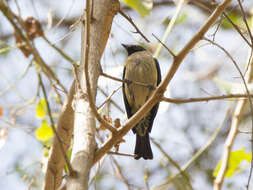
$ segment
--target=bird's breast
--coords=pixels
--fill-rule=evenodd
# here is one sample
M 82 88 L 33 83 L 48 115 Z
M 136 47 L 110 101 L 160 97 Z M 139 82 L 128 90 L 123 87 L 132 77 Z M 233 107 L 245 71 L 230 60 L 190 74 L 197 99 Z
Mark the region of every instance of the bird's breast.
M 142 52 L 140 52 L 128 57 L 126 64 L 126 68 L 125 79 L 127 79 L 131 81 L 139 82 L 151 86 L 156 87 L 157 81 L 157 73 L 155 63 L 153 58 L 151 54 L 146 54 L 146 52 L 140 53 Z M 151 95 L 154 89 L 150 88 L 140 85 L 134 83 L 134 82 L 130 82 L 132 83 L 126 85 L 125 91 L 128 102 L 133 109 L 132 112 L 136 112 L 148 99 Z

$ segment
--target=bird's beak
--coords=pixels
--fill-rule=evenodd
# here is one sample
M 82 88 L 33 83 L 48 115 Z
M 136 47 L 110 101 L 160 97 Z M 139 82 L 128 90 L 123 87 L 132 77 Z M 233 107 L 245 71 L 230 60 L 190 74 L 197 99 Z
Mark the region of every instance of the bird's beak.
M 128 49 L 130 46 L 130 45 L 125 44 L 121 44 L 127 51 Z

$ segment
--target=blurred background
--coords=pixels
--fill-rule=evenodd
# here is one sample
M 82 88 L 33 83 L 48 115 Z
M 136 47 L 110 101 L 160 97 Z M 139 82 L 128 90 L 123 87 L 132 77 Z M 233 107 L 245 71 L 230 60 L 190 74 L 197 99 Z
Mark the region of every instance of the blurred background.
M 231 125 L 231 118 L 237 99 L 227 99 L 225 100 L 180 104 L 161 103 L 153 127 L 151 136 L 155 142 L 151 144 L 154 155 L 154 160 L 136 160 L 127 156 L 109 155 L 104 158 L 100 165 L 93 167 L 90 178 L 90 189 L 101 189 L 105 190 L 122 189 L 148 189 L 161 184 L 165 180 L 179 172 L 170 159 L 172 159 L 182 168 L 192 159 L 194 154 L 210 142 L 210 146 L 190 164 L 185 173 L 187 177 L 180 175 L 171 179 L 170 184 L 163 189 L 185 190 L 189 188 L 187 178 L 191 183 L 194 190 L 212 189 L 214 177 L 213 173 L 222 155 L 225 140 Z M 38 80 L 38 68 L 31 56 L 25 56 L 16 44 L 13 27 L 0 11 L 0 163 L 0 186 L 2 190 L 24 189 L 41 189 L 43 181 L 45 165 L 52 140 L 52 133 L 49 129 L 46 135 L 38 129 L 48 127 L 49 118 L 41 113 L 40 107 L 44 105 L 43 95 Z M 7 4 L 13 12 L 23 18 L 33 17 L 40 23 L 45 36 L 34 39 L 34 45 L 47 65 L 53 70 L 60 82 L 68 90 L 74 78 L 72 63 L 59 54 L 52 45 L 56 46 L 74 61 L 79 61 L 81 42 L 80 24 L 76 24 L 85 6 L 85 1 L 71 0 L 54 1 L 46 0 L 42 1 L 26 0 L 8 0 Z M 191 51 L 184 60 L 167 89 L 165 96 L 173 98 L 187 98 L 216 96 L 235 93 L 244 93 L 244 88 L 241 77 L 230 59 L 222 50 L 205 40 L 201 40 Z M 121 44 L 140 44 L 154 53 L 159 42 L 152 34 L 161 39 L 176 10 L 176 6 L 173 1 L 165 0 L 141 1 L 147 8 L 143 11 L 137 8 L 133 9 L 121 1 L 122 11 L 132 18 L 134 22 L 150 41 L 148 44 L 139 34 L 134 33 L 136 29 L 119 13 L 114 19 L 109 40 L 101 60 L 103 71 L 110 75 L 121 78 L 125 59 L 127 55 Z M 215 6 L 215 2 L 210 0 L 194 0 L 183 6 L 175 24 L 165 43 L 176 55 L 205 22 Z M 220 18 L 211 28 L 205 36 L 219 44 L 227 50 L 245 74 L 250 53 L 250 49 L 247 43 L 227 20 Z M 246 107 L 232 151 L 244 150 L 246 155 L 251 152 L 251 120 L 249 108 Z M 233 172 L 231 177 L 225 179 L 223 189 L 230 190 L 245 189 L 248 180 L 250 165 L 249 161 L 242 161 Z M 112 97 L 113 103 L 108 103 L 100 110 L 101 114 L 105 115 L 113 121 L 118 118 L 123 124 L 126 120 L 123 103 L 121 88 Z M 61 89 L 52 87 L 51 82 L 41 73 L 43 82 L 46 88 L 52 112 L 56 122 L 66 95 Z M 108 95 L 121 86 L 121 83 L 100 76 L 96 103 L 99 107 L 105 100 Z M 234 0 L 227 10 L 227 14 L 230 18 L 243 32 L 247 32 L 238 3 Z M 167 73 L 173 61 L 172 57 L 164 47 L 158 57 L 163 77 Z M 135 142 L 135 135 L 130 131 L 124 138 L 125 142 L 120 144 L 119 153 L 133 154 Z M 250 11 L 253 6 L 252 0 L 244 0 L 242 4 L 249 23 L 251 25 Z M 97 143 L 101 145 L 101 140 L 107 140 L 106 132 L 99 129 L 99 123 L 97 123 L 98 135 Z M 250 41 L 249 35 L 244 36 Z M 210 141 L 214 134 L 216 138 Z

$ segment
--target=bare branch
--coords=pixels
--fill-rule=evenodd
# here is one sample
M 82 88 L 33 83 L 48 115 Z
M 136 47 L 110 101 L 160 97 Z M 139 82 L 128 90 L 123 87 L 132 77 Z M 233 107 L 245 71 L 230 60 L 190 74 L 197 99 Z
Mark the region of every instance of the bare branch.
M 163 45 L 172 56 L 174 58 L 177 56 L 163 43 L 156 35 L 152 33 L 152 34 L 159 42 L 160 43 Z
M 182 172 L 183 171 L 186 171 L 203 153 L 212 145 L 220 131 L 224 123 L 227 119 L 230 114 L 231 109 L 231 102 L 228 107 L 223 120 L 210 137 L 204 146 L 199 149 L 191 158 L 188 162 L 181 167 Z M 162 190 L 166 189 L 166 186 L 174 179 L 180 175 L 181 175 L 181 172 L 174 174 L 173 176 L 169 177 L 161 183 L 162 184 L 153 188 L 155 190 Z
M 130 22 L 132 26 L 136 29 L 136 33 L 138 33 L 145 39 L 143 40 L 147 40 L 145 41 L 149 43 L 150 42 L 145 36 L 139 29 L 135 24 L 132 19 L 128 16 L 121 10 L 119 10 L 119 13 Z
M 62 143 L 58 141 L 57 137 L 55 135 L 53 139 L 53 144 L 51 148 L 46 169 L 45 178 L 43 184 L 43 190 L 53 189 L 57 189 L 61 184 L 62 180 L 62 172 L 64 165 L 65 161 L 60 147 Z M 61 138 L 61 141 L 63 141 L 64 152 L 67 152 L 70 145 L 70 140 L 71 142 L 73 128 L 74 118 L 74 111 L 72 107 L 72 102 L 74 94 L 75 88 L 75 83 L 73 83 L 64 104 L 62 108 L 62 110 L 57 123 L 57 132 Z
M 234 113 L 230 130 L 226 140 L 225 147 L 222 158 L 222 164 L 214 183 L 214 190 L 220 190 L 223 182 L 224 180 L 226 169 L 227 169 L 230 156 L 230 152 L 236 136 L 239 125 L 239 124 L 241 117 L 242 111 L 247 101 L 248 100 L 240 100 L 238 103 Z M 204 38 L 206 40 L 219 48 L 229 57 L 239 73 L 245 87 L 250 106 L 251 113 L 253 117 L 253 114 L 252 101 L 251 102 L 250 94 L 249 90 L 247 86 L 247 85 L 249 81 L 247 78 L 247 83 L 238 65 L 231 55 L 220 45 L 211 40 Z M 253 118 L 252 116 L 252 124 L 253 122 Z M 253 69 L 252 71 L 249 72 L 253 72 Z
M 49 79 L 49 80 L 52 79 L 56 82 L 56 84 L 60 86 L 65 93 L 67 93 L 66 89 L 65 88 L 60 82 L 57 78 L 53 71 L 51 69 L 44 61 L 40 55 L 37 50 L 30 41 L 22 32 L 22 31 L 18 26 L 14 20 L 19 20 L 17 21 L 21 23 L 21 26 L 23 26 L 22 20 L 21 22 L 19 18 L 13 13 L 9 7 L 5 5 L 4 1 L 0 1 L 0 9 L 1 11 L 11 24 L 13 27 L 15 31 L 22 40 L 28 47 L 30 52 L 33 54 L 34 58 L 38 64 L 39 64 L 43 71 Z
M 189 176 L 187 176 L 187 173 L 181 169 L 180 165 L 167 154 L 160 145 L 160 144 L 156 142 L 152 137 L 151 140 L 153 143 L 162 153 L 173 166 L 176 167 L 179 172 L 185 179 L 190 190 L 193 190 L 193 188 L 190 181 Z
M 101 73 L 101 76 L 103 76 L 107 78 L 109 78 L 116 81 L 128 84 L 131 83 L 142 86 L 149 88 L 155 88 L 151 85 L 147 84 L 136 81 L 133 81 L 125 79 L 123 80 L 116 77 L 111 76 L 105 73 Z
M 113 104 L 111 105 L 114 105 L 121 113 L 125 113 L 123 109 L 114 101 L 111 99 L 108 101 Z M 102 88 L 98 87 L 98 90 L 106 97 L 108 97 L 108 95 Z
M 171 103 L 180 104 L 186 103 L 201 102 L 207 102 L 213 100 L 221 100 L 233 98 L 244 98 L 242 99 L 248 98 L 248 95 L 246 94 L 231 94 L 227 95 L 215 96 L 208 97 L 192 98 L 187 98 L 189 99 L 185 98 L 186 99 L 182 98 L 169 98 L 163 97 L 162 100 L 163 101 Z M 250 97 L 253 97 L 253 94 L 250 94 Z
M 71 177 L 72 176 L 75 175 L 75 172 L 72 167 L 69 161 L 66 153 L 64 149 L 63 144 L 64 143 L 61 139 L 55 127 L 54 121 L 52 115 L 48 100 L 46 91 L 43 83 L 42 80 L 40 73 L 38 73 L 39 82 L 42 88 L 42 90 L 44 97 L 46 101 L 46 103 L 47 109 L 51 124 L 52 129 L 58 141 L 59 146 L 61 150 L 63 156 L 65 160 L 67 166 L 70 172 Z
M 119 87 L 112 92 L 101 105 L 97 108 L 98 110 L 102 108 L 107 102 L 110 102 L 111 98 L 121 87 L 120 85 Z
M 96 151 L 93 163 L 93 165 L 109 151 L 118 141 L 120 139 L 144 116 L 155 104 L 161 100 L 166 89 L 169 83 L 175 74 L 176 72 L 183 60 L 192 48 L 199 42 L 210 27 L 215 23 L 216 19 L 220 16 L 231 1 L 232 0 L 225 0 L 220 4 L 218 5 L 216 9 L 206 22 L 196 34 L 192 38 L 180 52 L 174 60 L 172 65 L 168 73 L 164 79 L 157 88 L 151 98 L 139 109 L 137 113 L 136 113 L 129 119 L 127 123 L 122 126 L 121 127 L 113 138 L 109 138 L 107 142 L 105 142 L 101 148 Z

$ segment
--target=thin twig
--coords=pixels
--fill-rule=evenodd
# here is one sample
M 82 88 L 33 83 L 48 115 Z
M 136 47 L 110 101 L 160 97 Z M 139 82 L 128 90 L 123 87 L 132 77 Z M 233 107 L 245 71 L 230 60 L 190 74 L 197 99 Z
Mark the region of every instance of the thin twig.
M 177 71 L 183 60 L 190 51 L 203 37 L 208 30 L 215 22 L 218 18 L 224 11 L 231 1 L 232 0 L 224 0 L 223 2 L 219 4 L 213 13 L 208 19 L 205 23 L 200 29 L 182 49 L 174 60 L 172 66 L 171 66 L 169 71 L 163 80 L 160 84 L 156 89 L 151 97 L 128 121 L 128 122 L 123 125 L 118 129 L 118 133 L 113 137 L 115 138 L 109 138 L 108 141 L 103 144 L 101 148 L 96 151 L 94 158 L 93 164 L 94 164 L 104 156 L 123 136 L 127 134 L 128 131 L 134 127 L 136 123 L 140 121 L 141 118 L 150 110 L 151 110 L 154 105 L 160 101 L 168 85 L 174 76 Z
M 128 190 L 131 190 L 131 187 L 128 181 L 125 176 L 124 176 L 120 166 L 119 164 L 113 156 L 111 156 L 111 158 L 113 162 L 113 163 L 115 166 L 117 170 L 117 172 L 122 181 L 126 186 Z
M 128 154 L 116 152 L 109 151 L 107 154 L 111 154 L 115 155 L 122 156 L 134 157 L 136 156 L 132 154 Z
M 169 98 L 163 97 L 162 100 L 163 101 L 171 103 L 179 104 L 188 103 L 199 102 L 203 102 L 203 101 L 205 102 L 213 100 L 221 100 L 233 98 L 248 98 L 248 95 L 246 94 L 230 94 L 228 95 L 214 96 L 208 97 L 192 98 Z M 250 97 L 253 97 L 253 94 L 250 94 Z
M 97 108 L 98 110 L 102 108 L 107 102 L 111 100 L 111 97 L 122 87 L 120 86 L 112 92 L 101 105 Z
M 176 167 L 179 172 L 186 180 L 186 182 L 188 186 L 191 190 L 193 190 L 193 188 L 190 181 L 189 177 L 188 177 L 186 172 L 181 169 L 180 165 L 167 154 L 164 150 L 159 143 L 157 143 L 152 137 L 151 139 L 152 143 L 158 148 L 167 159 L 170 163 L 172 163 L 174 167 Z
M 56 83 L 56 84 L 60 86 L 65 93 L 67 93 L 67 91 L 63 85 L 60 82 L 54 73 L 51 69 L 45 62 L 42 58 L 37 50 L 30 40 L 29 41 L 28 35 L 24 35 L 22 31 L 16 23 L 15 20 L 17 20 L 20 25 L 23 26 L 24 26 L 24 24 L 22 20 L 13 13 L 9 7 L 5 5 L 4 1 L 0 1 L 0 9 L 1 11 L 11 24 L 13 27 L 15 31 L 21 39 L 28 47 L 31 53 L 33 54 L 34 58 L 38 64 L 39 64 L 43 71 L 50 80 L 52 78 Z
M 247 19 L 245 15 L 245 12 L 242 5 L 240 0 L 238 0 L 238 2 L 240 9 L 243 19 L 244 22 L 246 26 L 249 37 L 250 35 L 251 44 L 253 44 L 253 39 L 251 31 L 248 24 Z M 245 71 L 245 75 L 248 70 L 250 62 L 252 55 L 253 51 L 252 53 L 252 45 L 251 47 L 251 51 L 250 58 L 248 60 L 247 66 Z M 253 148 L 252 146 L 252 150 L 253 152 Z
M 114 100 L 110 99 L 109 102 L 117 108 L 121 113 L 125 113 L 125 112 Z M 98 87 L 98 90 L 106 97 L 108 97 L 108 95 L 102 88 Z
M 244 101 L 239 101 L 238 107 L 236 107 L 234 115 L 236 116 L 234 122 L 232 122 L 231 128 L 227 137 L 225 145 L 226 147 L 223 154 L 222 158 L 222 162 L 221 167 L 215 180 L 214 185 L 214 190 L 220 190 L 223 182 L 224 180 L 225 174 L 228 164 L 229 161 L 231 148 L 234 142 L 240 120 L 241 111 L 244 106 L 246 103 L 245 99 Z M 220 45 L 206 38 L 203 38 L 206 40 L 219 48 L 229 57 L 239 73 L 245 87 L 245 88 L 250 106 L 250 108 L 252 116 L 252 126 L 253 124 L 253 114 L 252 101 L 250 97 L 250 93 L 248 87 L 247 88 L 247 83 L 238 65 L 231 55 L 229 54 L 227 50 Z
M 139 29 L 135 24 L 132 19 L 128 16 L 121 10 L 119 10 L 119 13 L 130 22 L 132 26 L 136 29 L 136 33 L 138 33 L 149 43 L 150 42 L 145 36 Z
M 52 129 L 58 141 L 59 145 L 60 148 L 64 158 L 67 166 L 69 170 L 70 174 L 70 176 L 74 176 L 76 173 L 73 169 L 71 165 L 67 155 L 65 151 L 64 150 L 62 143 L 63 143 L 59 135 L 58 134 L 56 129 L 55 126 L 51 111 L 48 100 L 47 95 L 44 84 L 43 85 L 42 79 L 40 73 L 38 73 L 39 83 L 42 89 L 43 94 L 46 101 L 46 103 L 47 109 L 51 124 Z
M 243 20 L 246 26 L 248 34 L 249 34 L 251 40 L 251 44 L 253 44 L 253 37 L 249 26 L 247 20 L 245 13 L 245 12 L 242 5 L 240 0 L 237 0 L 240 7 L 240 9 L 242 14 Z
M 215 130 L 213 134 L 211 135 L 206 144 L 197 151 L 186 164 L 185 163 L 181 169 L 182 171 L 186 171 L 203 153 L 212 145 L 220 131 L 225 122 L 230 114 L 231 109 L 230 109 L 232 104 L 230 103 L 228 106 L 228 107 L 223 120 L 220 124 Z M 166 186 L 174 179 L 180 175 L 181 175 L 181 172 L 178 172 L 178 173 L 172 176 L 167 179 L 160 185 L 153 188 L 153 190 L 162 190 L 166 189 Z
M 101 76 L 112 79 L 113 80 L 124 83 L 128 84 L 131 83 L 142 86 L 149 88 L 153 86 L 148 84 L 147 84 L 136 81 L 127 80 L 125 79 L 123 80 L 116 77 L 114 77 L 105 73 L 101 73 Z
M 238 5 L 239 3 L 240 8 L 243 18 L 243 20 L 245 24 L 249 35 L 251 40 L 251 44 L 253 44 L 253 38 L 252 33 L 249 27 L 246 17 L 245 12 L 242 5 L 240 0 L 238 0 Z M 250 171 L 247 184 L 246 186 L 247 190 L 249 190 L 250 184 L 251 179 L 253 170 L 253 159 L 251 159 L 251 164 Z M 252 45 L 250 51 L 250 55 L 249 59 L 245 73 L 247 72 L 249 67 L 250 67 L 250 64 L 252 64 L 252 57 L 253 52 Z M 253 154 L 253 129 L 251 132 L 251 151 Z M 252 129 L 253 127 L 253 119 L 252 104 L 250 104 L 251 108 L 252 127 L 251 125 Z M 250 73 L 248 76 L 248 82 L 251 82 L 252 78 L 252 76 Z M 251 71 L 248 72 L 252 72 L 252 65 L 251 66 Z
M 230 19 L 228 15 L 224 12 L 223 15 L 232 25 L 240 35 L 251 48 L 251 45 L 249 41 L 247 39 L 243 34 L 238 26 Z
M 74 64 L 76 64 L 76 62 L 62 50 L 55 45 L 50 42 L 46 37 L 47 36 L 42 36 L 45 41 L 53 48 L 61 55 L 73 65 Z
M 168 25 L 164 34 L 162 38 L 162 42 L 165 43 L 168 37 L 168 36 L 172 29 L 175 24 L 181 10 L 182 10 L 183 6 L 186 1 L 184 0 L 179 0 L 179 3 L 178 1 L 175 13 L 172 18 Z M 160 53 L 162 48 L 162 44 L 160 43 L 159 43 L 154 54 L 154 57 L 157 58 L 158 58 L 158 57 Z
M 95 173 L 91 179 L 88 185 L 89 188 L 94 182 L 96 182 L 97 177 L 100 169 L 102 166 L 104 162 L 106 157 L 103 157 L 97 164 L 97 166 L 95 170 Z
M 163 43 L 153 32 L 152 34 L 159 42 L 160 43 L 163 45 L 172 56 L 174 58 L 177 56 Z

